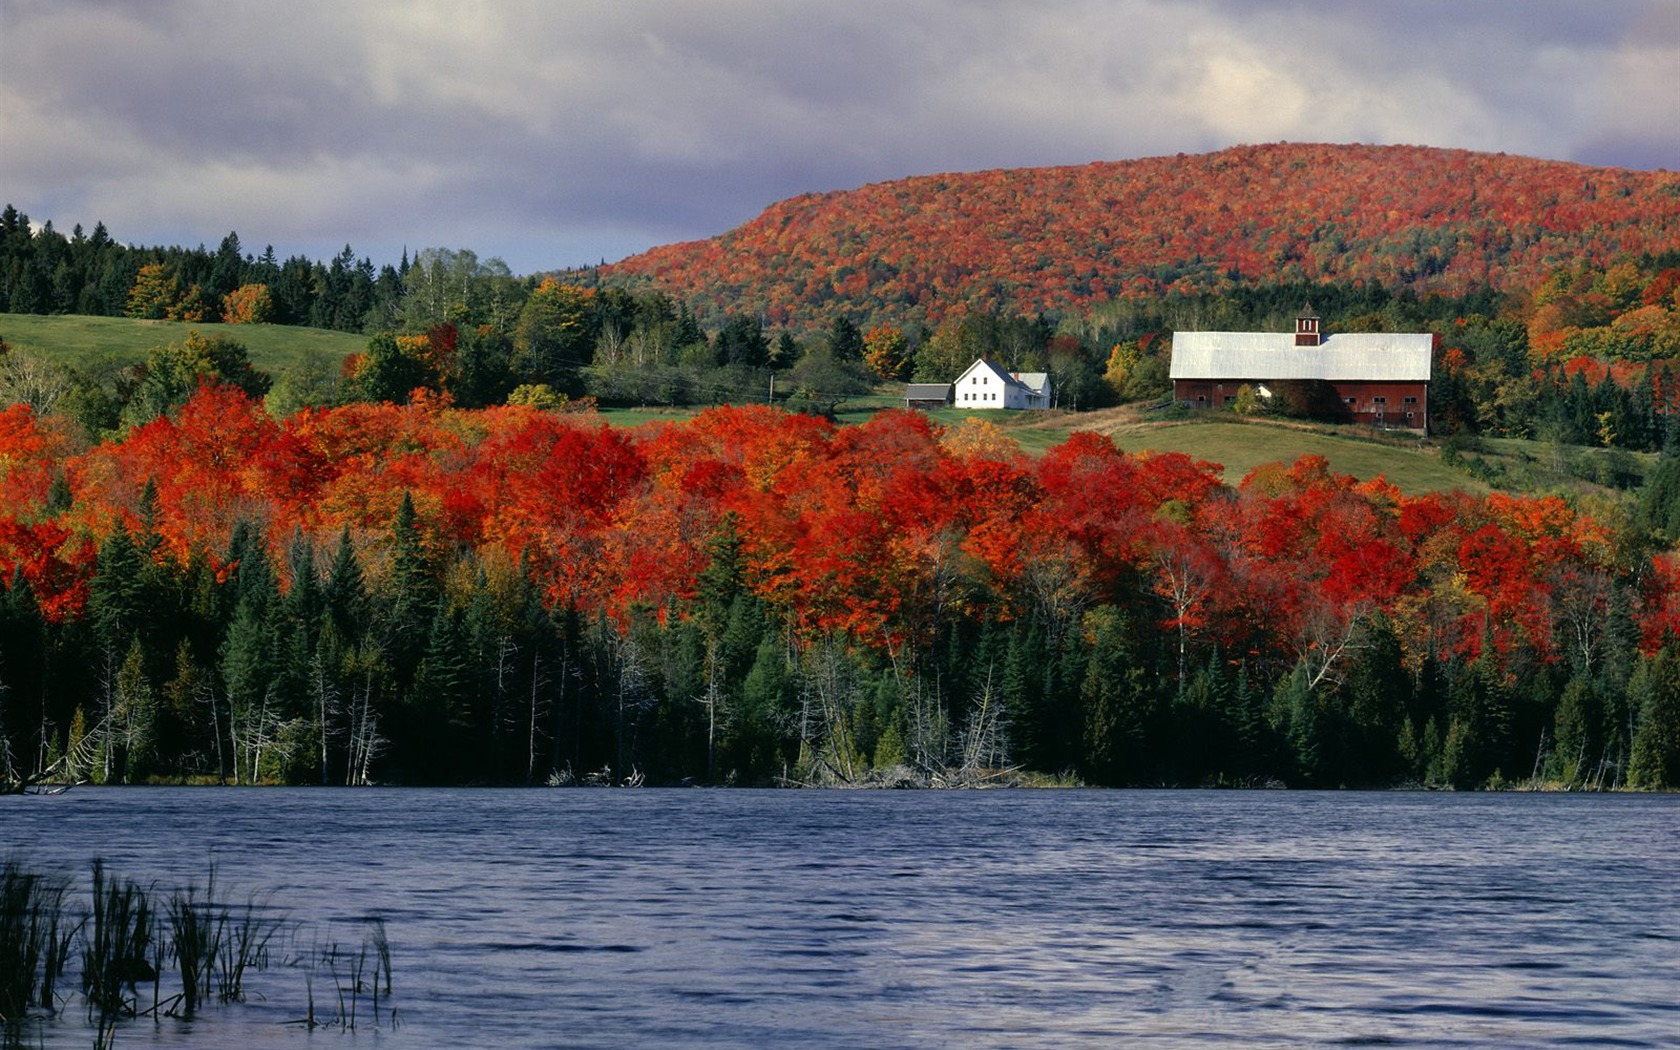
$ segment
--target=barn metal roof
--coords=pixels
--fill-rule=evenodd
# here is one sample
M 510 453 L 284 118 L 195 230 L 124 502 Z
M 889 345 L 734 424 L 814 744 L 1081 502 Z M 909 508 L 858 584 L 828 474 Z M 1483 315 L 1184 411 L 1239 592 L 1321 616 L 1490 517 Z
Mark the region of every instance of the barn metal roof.
M 1297 346 L 1292 333 L 1174 332 L 1169 378 L 1191 380 L 1237 379 L 1246 380 L 1311 380 L 1428 381 L 1431 377 L 1432 334 L 1426 333 L 1339 333 L 1327 336 L 1319 346 Z

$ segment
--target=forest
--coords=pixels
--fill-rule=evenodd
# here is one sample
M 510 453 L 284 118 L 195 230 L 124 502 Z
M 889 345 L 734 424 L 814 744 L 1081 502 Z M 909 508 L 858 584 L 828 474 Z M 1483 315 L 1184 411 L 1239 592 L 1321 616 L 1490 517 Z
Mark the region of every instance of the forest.
M 309 409 L 278 419 L 236 386 L 204 384 L 181 409 L 79 452 L 68 421 L 16 405 L 0 413 L 1 730 L 11 777 L 48 769 L 101 782 L 538 783 L 633 777 L 656 783 L 860 783 L 885 776 L 949 782 L 1025 770 L 1097 784 L 1221 784 L 1658 787 L 1680 784 L 1680 559 L 1634 527 L 1598 520 L 1556 497 L 1405 495 L 1383 482 L 1336 476 L 1315 459 L 1258 470 L 1234 487 L 1183 455 L 1128 455 L 1086 432 L 1033 460 L 984 421 L 945 427 L 897 410 L 849 427 L 764 406 L 718 407 L 686 422 L 613 429 L 590 415 L 510 405 L 469 411 L 431 401 Z
M 0 343 L 0 782 L 50 775 L 107 782 L 490 783 L 645 780 L 656 783 L 970 782 L 1006 773 L 1097 784 L 1680 787 L 1680 390 L 1680 256 L 1633 254 L 1553 265 L 1531 284 L 1452 293 L 1314 280 L 1123 296 L 1059 314 L 956 309 L 929 326 L 837 312 L 817 327 L 777 326 L 747 310 L 710 317 L 660 290 L 603 284 L 586 274 L 520 278 L 466 250 L 426 249 L 389 267 L 343 253 L 328 264 L 244 253 L 233 233 L 214 251 L 125 247 L 100 227 L 66 237 L 8 207 L 0 217 L 0 293 L 9 312 L 92 312 L 179 321 L 181 334 L 135 363 L 88 369 Z M 1593 469 L 1604 496 L 1409 494 L 1302 459 L 1225 485 L 1213 466 L 1173 455 L 1128 455 L 1088 432 L 1030 458 L 992 426 L 889 411 L 853 427 L 832 420 L 843 400 L 903 378 L 948 379 L 976 356 L 1055 375 L 1063 409 L 1160 401 L 1174 329 L 1281 328 L 1309 298 L 1332 331 L 1432 331 L 1437 337 L 1433 402 L 1444 449 L 1474 473 L 1476 440 L 1509 437 L 1611 450 Z M 239 324 L 318 324 L 368 335 L 363 354 L 265 373 L 238 342 Z M 609 428 L 593 405 L 720 405 L 685 422 Z

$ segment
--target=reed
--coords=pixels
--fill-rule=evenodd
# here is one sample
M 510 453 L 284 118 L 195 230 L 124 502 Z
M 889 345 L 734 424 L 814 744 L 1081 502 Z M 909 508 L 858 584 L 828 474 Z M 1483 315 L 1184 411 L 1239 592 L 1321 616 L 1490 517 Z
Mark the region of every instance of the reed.
M 174 892 L 169 899 L 167 909 L 171 938 L 171 955 L 175 962 L 181 986 L 178 1014 L 185 1019 L 191 1020 L 209 995 L 211 975 L 219 937 L 218 924 L 211 905 L 214 899 L 214 872 L 212 868 L 204 899 L 200 899 L 195 884 Z
M 298 963 L 304 969 L 309 1000 L 309 1011 L 302 1023 L 311 1028 L 327 1025 L 354 1032 L 363 1018 L 364 998 L 374 1026 L 380 1025 L 382 1008 L 387 1023 L 396 1027 L 396 1010 L 391 1003 L 392 989 L 391 949 L 387 930 L 382 917 L 375 916 L 365 919 L 361 942 L 353 948 L 332 940 L 323 947 L 318 944 Z M 313 977 L 317 972 L 329 980 L 337 998 L 336 1014 L 324 1020 L 317 1017 L 314 1010 Z
M 71 878 L 34 872 L 15 861 L 0 862 L 0 1050 L 16 1050 L 36 1044 L 39 1035 L 27 1026 L 60 1014 L 75 991 L 63 991 L 67 973 L 80 979 L 81 1000 L 98 1049 L 111 1047 L 123 1022 L 137 1018 L 194 1020 L 215 1000 L 225 1005 L 246 1000 L 248 976 L 268 968 L 275 943 L 295 943 L 291 936 L 277 942 L 291 927 L 253 893 L 241 906 L 228 903 L 220 892 L 213 866 L 207 880 L 165 893 L 112 875 L 101 860 L 93 861 L 89 903 L 79 907 L 71 905 Z M 313 1029 L 326 1023 L 352 1031 L 370 1013 L 376 1027 L 384 1012 L 393 1026 L 391 944 L 382 918 L 366 919 L 359 945 L 342 949 L 337 942 L 286 963 L 304 969 L 307 1010 L 302 1023 Z M 337 1016 L 327 1021 L 316 1013 L 315 978 L 329 975 L 339 998 Z M 149 1005 L 141 988 L 151 985 Z
M 218 941 L 216 956 L 218 996 L 223 1003 L 245 1001 L 244 981 L 247 971 L 267 969 L 270 943 L 280 930 L 280 923 L 267 915 L 252 896 L 247 899 L 243 909 L 236 914 L 224 907 L 217 909 Z
M 215 869 L 213 865 L 201 894 L 195 883 L 172 893 L 167 906 L 171 940 L 170 953 L 180 978 L 181 992 L 177 1014 L 190 1020 L 213 995 L 223 1004 L 245 1000 L 245 980 L 247 972 L 267 968 L 270 944 L 282 929 L 282 922 L 268 915 L 252 895 L 238 912 L 217 897 Z
M 103 1019 L 138 1015 L 137 985 L 145 981 L 157 985 L 159 974 L 154 951 L 162 947 L 155 942 L 152 906 L 148 893 L 133 881 L 108 878 L 102 860 L 93 861 L 92 911 L 84 927 L 82 959 L 82 989 L 91 1013 Z
M 14 1030 L 33 1007 L 50 1010 L 55 1003 L 55 987 L 67 961 L 71 934 L 66 933 L 65 899 L 69 884 L 68 878 L 27 871 L 15 861 L 0 862 L 0 1023 Z
M 364 939 L 374 952 L 374 969 L 372 985 L 373 1007 L 376 1020 L 378 1015 L 381 993 L 388 999 L 392 991 L 392 978 L 389 940 L 383 917 L 373 916 L 366 920 L 367 927 Z
M 146 981 L 152 985 L 153 1015 L 158 1012 L 163 946 L 155 935 L 153 911 L 149 893 L 133 881 L 108 877 L 102 860 L 94 860 L 92 875 L 92 909 L 82 924 L 82 990 L 90 1022 L 95 1025 L 95 1050 L 107 1050 L 113 1044 L 119 1021 L 140 1015 L 138 985 Z

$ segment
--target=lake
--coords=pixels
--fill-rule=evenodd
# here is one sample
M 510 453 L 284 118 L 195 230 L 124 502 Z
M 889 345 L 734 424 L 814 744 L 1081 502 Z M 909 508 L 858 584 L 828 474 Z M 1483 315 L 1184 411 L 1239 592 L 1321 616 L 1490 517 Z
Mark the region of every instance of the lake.
M 303 972 L 280 963 L 248 979 L 252 1002 L 211 1009 L 199 1023 L 127 1021 L 115 1045 L 177 1047 L 563 1047 L 1257 1047 L 1312 1046 L 1521 1047 L 1680 1046 L 1680 796 L 1144 791 L 911 792 L 599 789 L 509 790 L 77 789 L 57 797 L 0 798 L 0 852 L 83 877 L 97 855 L 117 874 L 167 886 L 202 879 L 212 860 L 222 887 L 261 894 L 293 922 L 296 946 L 357 941 L 366 915 L 383 916 L 391 944 L 396 1022 L 308 1032 L 296 1025 L 307 997 Z M 78 1012 L 30 1036 L 29 1046 L 89 1047 L 90 1032 Z

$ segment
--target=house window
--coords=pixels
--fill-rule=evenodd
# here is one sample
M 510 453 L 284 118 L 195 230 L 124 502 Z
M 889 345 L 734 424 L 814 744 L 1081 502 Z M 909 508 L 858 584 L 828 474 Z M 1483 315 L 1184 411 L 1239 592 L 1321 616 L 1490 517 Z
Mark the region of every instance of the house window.
M 1198 395 L 1197 400 L 1198 403 L 1206 403 L 1206 397 L 1202 395 Z
M 1345 397 L 1344 401 L 1347 406 L 1352 407 L 1356 406 L 1357 400 L 1355 397 Z
M 1386 397 L 1382 396 L 1377 396 L 1372 399 L 1374 404 L 1378 406 L 1386 406 Z
M 1418 401 L 1417 397 L 1413 396 L 1407 396 L 1402 399 L 1405 405 L 1416 405 Z

